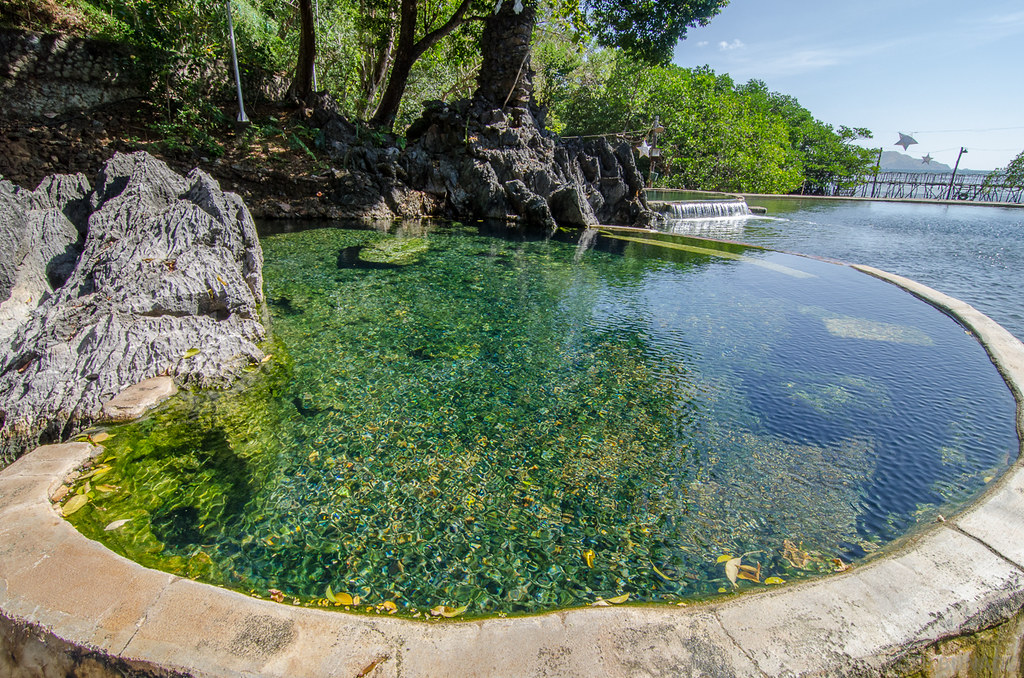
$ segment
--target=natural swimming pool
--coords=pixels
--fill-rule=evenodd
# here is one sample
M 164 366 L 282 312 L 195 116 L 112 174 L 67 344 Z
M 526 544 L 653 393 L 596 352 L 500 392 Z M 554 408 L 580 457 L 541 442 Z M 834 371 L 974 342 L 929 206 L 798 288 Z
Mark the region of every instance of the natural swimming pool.
M 1016 456 L 1013 399 L 979 345 L 949 318 L 894 287 L 832 263 L 678 237 L 654 244 L 632 234 L 596 238 L 589 250 L 571 243 L 506 239 L 463 227 L 412 228 L 390 234 L 369 230 L 319 229 L 264 238 L 266 291 L 272 316 L 273 358 L 233 393 L 187 395 L 144 421 L 117 429 L 89 485 L 90 502 L 70 517 L 80 529 L 144 564 L 265 595 L 269 589 L 318 605 L 327 598 L 420 613 L 440 605 L 472 615 L 544 610 L 630 595 L 631 600 L 678 600 L 824 572 L 871 553 L 909 528 L 974 495 Z M 750 570 L 728 570 L 723 556 L 740 557 Z
M 751 204 L 766 208 L 770 216 L 685 222 L 675 225 L 679 233 L 737 240 L 778 250 L 831 258 L 839 261 L 869 265 L 910 278 L 969 303 L 998 322 L 1018 338 L 1024 340 L 1024 222 L 1024 208 L 969 205 L 949 205 L 784 197 L 751 198 Z

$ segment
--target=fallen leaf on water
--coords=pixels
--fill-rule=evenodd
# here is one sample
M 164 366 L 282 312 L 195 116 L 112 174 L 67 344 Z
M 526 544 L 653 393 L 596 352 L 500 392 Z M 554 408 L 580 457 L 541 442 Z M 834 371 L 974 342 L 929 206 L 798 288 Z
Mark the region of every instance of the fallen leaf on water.
M 834 566 L 834 571 L 838 572 L 842 572 L 848 570 L 851 566 L 845 563 L 839 558 L 832 559 L 832 563 Z
M 783 544 L 783 548 L 782 557 L 790 563 L 793 567 L 801 569 L 805 568 L 810 563 L 810 555 L 804 551 L 791 541 L 786 539 Z
M 271 599 L 275 602 L 282 603 L 284 600 L 284 596 L 283 592 L 277 589 L 269 589 L 268 593 Z
M 112 493 L 117 491 L 120 487 L 107 484 L 96 485 L 95 489 L 106 494 Z
M 103 431 L 90 435 L 89 434 L 89 439 L 93 444 L 98 444 L 113 437 L 114 436 L 104 431 Z
M 454 607 L 440 605 L 433 608 L 429 611 L 432 616 L 442 616 L 446 618 L 451 618 L 463 614 L 468 608 L 468 606 Z
M 381 604 L 381 608 L 389 614 L 394 614 L 397 610 L 397 605 L 392 601 L 385 601 Z
M 674 581 L 670 577 L 663 572 L 652 563 L 652 567 L 655 574 L 664 580 L 668 582 Z
M 738 587 L 737 579 L 739 574 L 739 569 L 742 562 L 742 558 L 734 558 L 725 562 L 725 571 L 727 577 L 734 587 Z
M 189 348 L 182 356 L 182 358 L 185 359 L 191 358 L 197 355 L 201 352 L 199 348 Z
M 335 602 L 341 605 L 348 606 L 355 605 L 353 596 L 347 593 L 342 592 L 335 594 Z
M 786 581 L 776 576 L 772 576 L 774 577 L 769 577 L 764 580 L 765 585 L 777 585 L 784 584 Z
M 106 531 L 111 531 L 119 529 L 130 521 L 130 519 L 120 519 L 112 522 L 107 525 L 104 529 Z
M 583 557 L 585 562 L 589 568 L 593 568 L 593 565 L 595 557 L 595 551 L 588 549 L 583 553 Z
M 717 558 L 716 564 L 717 563 L 721 563 L 726 562 L 733 559 L 734 558 L 730 555 L 722 555 Z
M 624 594 L 607 599 L 607 602 L 614 604 L 620 604 L 624 603 L 629 600 L 630 594 L 626 593 Z
M 78 475 L 78 480 L 83 480 L 96 477 L 104 474 L 110 471 L 113 468 L 105 464 L 97 467 L 79 476 Z
M 612 605 L 607 601 L 599 597 L 595 602 L 591 603 L 591 606 L 600 607 L 604 607 Z
M 269 362 L 273 358 L 273 354 L 268 354 L 261 360 L 261 364 Z
M 740 579 L 744 579 L 756 583 L 760 583 L 761 566 L 759 562 L 756 568 L 745 565 L 740 565 L 738 569 L 737 576 Z
M 331 586 L 328 585 L 325 593 L 325 597 L 331 602 L 336 604 L 338 602 L 336 597 L 332 590 Z
M 87 504 L 89 500 L 88 496 L 85 494 L 76 494 L 62 506 L 62 516 L 69 516 L 79 510 Z

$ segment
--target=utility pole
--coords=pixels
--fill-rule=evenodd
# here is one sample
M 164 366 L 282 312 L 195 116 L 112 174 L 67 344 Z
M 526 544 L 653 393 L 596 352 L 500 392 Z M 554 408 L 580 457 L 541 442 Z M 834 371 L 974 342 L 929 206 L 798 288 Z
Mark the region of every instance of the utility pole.
M 963 154 L 968 153 L 967 148 L 961 147 L 958 156 L 949 184 L 946 200 L 951 200 L 951 196 L 954 182 L 958 168 L 960 160 Z
M 239 111 L 236 122 L 246 124 L 249 122 L 244 107 L 243 97 L 238 64 L 230 0 L 226 0 L 226 6 L 229 28 L 230 44 L 232 57 L 232 61 L 237 93 Z

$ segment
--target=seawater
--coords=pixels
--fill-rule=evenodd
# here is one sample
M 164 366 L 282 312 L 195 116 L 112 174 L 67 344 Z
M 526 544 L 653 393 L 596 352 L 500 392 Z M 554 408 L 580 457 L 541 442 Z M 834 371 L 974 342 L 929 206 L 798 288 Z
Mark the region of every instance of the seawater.
M 1013 398 L 981 348 L 956 322 L 897 288 L 838 265 L 752 248 L 677 237 L 607 233 L 576 242 L 532 240 L 456 225 L 384 230 L 327 228 L 264 237 L 272 357 L 229 392 L 187 393 L 145 420 L 113 429 L 94 476 L 79 482 L 90 503 L 70 517 L 80 530 L 141 563 L 233 588 L 315 605 L 343 602 L 419 616 L 442 604 L 465 615 L 535 612 L 608 600 L 676 601 L 769 585 L 843 568 L 975 495 L 1017 456 Z M 725 564 L 737 557 L 748 568 L 729 574 Z

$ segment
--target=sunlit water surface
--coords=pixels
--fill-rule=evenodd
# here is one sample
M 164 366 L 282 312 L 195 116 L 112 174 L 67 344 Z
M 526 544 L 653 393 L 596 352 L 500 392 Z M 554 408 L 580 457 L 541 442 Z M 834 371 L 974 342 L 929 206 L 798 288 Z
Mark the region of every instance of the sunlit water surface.
M 844 267 L 784 254 L 671 237 L 656 245 L 634 236 L 597 238 L 589 250 L 569 242 L 503 239 L 458 226 L 396 233 L 326 228 L 264 238 L 273 356 L 233 392 L 185 395 L 146 420 L 114 430 L 98 473 L 79 484 L 91 501 L 71 517 L 81 530 L 144 564 L 235 588 L 317 605 L 350 603 L 417 615 L 443 604 L 455 615 L 528 612 L 612 600 L 670 601 L 768 585 L 841 568 L 981 491 L 1016 455 L 1013 399 L 980 345 L 951 319 L 897 288 Z M 727 571 L 727 556 L 750 568 Z
M 1005 327 L 1018 338 L 1024 340 L 1024 208 L 949 205 L 783 198 L 756 198 L 749 202 L 767 208 L 769 218 L 723 219 L 673 224 L 678 233 L 731 239 L 775 249 L 830 258 L 845 262 L 869 265 L 906 276 L 975 306 Z

